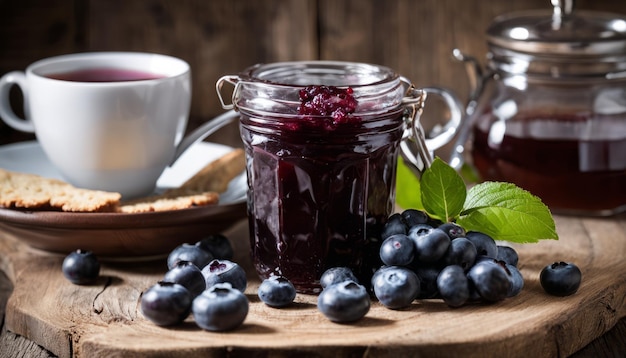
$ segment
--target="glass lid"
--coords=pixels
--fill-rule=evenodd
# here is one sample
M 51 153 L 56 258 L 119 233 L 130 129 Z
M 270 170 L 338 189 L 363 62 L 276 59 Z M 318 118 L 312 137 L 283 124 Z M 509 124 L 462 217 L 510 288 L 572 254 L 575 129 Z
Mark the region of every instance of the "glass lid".
M 574 0 L 551 0 L 552 10 L 536 10 L 506 14 L 496 18 L 487 31 L 487 38 L 490 45 L 514 51 L 532 54 L 567 55 L 596 56 L 607 56 L 619 54 L 626 54 L 626 16 L 607 12 L 588 11 L 584 10 L 574 11 Z

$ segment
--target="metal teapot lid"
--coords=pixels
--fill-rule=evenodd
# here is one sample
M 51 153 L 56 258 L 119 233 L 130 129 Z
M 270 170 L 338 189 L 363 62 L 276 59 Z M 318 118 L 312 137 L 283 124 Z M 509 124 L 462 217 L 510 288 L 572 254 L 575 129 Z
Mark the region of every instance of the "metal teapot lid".
M 574 11 L 574 0 L 551 0 L 553 7 L 552 12 L 539 10 L 512 13 L 497 17 L 487 30 L 487 38 L 495 68 L 511 72 L 549 75 L 553 77 L 574 76 L 605 76 L 626 70 L 626 17 L 614 13 L 591 11 Z

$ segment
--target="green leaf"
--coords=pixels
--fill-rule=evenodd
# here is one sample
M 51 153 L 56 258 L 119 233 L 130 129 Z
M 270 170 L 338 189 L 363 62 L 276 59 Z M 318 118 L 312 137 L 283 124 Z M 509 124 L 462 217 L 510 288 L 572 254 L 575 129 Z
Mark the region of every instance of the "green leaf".
M 425 209 L 428 214 L 445 222 L 450 221 L 457 217 L 463 208 L 467 193 L 465 184 L 463 180 L 457 172 L 449 165 L 439 158 L 435 158 L 431 166 L 425 170 L 421 180 L 421 199 Z
M 404 162 L 403 158 L 399 158 L 398 162 L 396 182 L 396 203 L 401 207 L 407 209 L 411 208 L 419 210 L 423 210 L 420 193 L 420 181 L 416 175 Z
M 465 203 L 457 222 L 467 230 L 480 231 L 489 235 L 496 240 L 501 240 L 520 243 L 536 242 L 541 239 L 558 239 L 553 218 L 549 209 L 539 198 L 513 184 L 496 182 L 484 182 L 473 187 L 468 191 Z

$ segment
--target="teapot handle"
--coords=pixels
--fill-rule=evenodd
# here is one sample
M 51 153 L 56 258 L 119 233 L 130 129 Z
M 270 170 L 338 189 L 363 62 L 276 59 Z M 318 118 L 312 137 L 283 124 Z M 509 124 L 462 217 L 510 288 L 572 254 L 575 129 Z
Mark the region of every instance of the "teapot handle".
M 466 68 L 471 88 L 468 102 L 465 108 L 465 115 L 458 130 L 459 134 L 455 143 L 453 146 L 451 155 L 449 161 L 450 166 L 457 170 L 461 169 L 465 161 L 465 146 L 471 132 L 471 128 L 474 126 L 475 113 L 479 98 L 483 91 L 485 81 L 493 75 L 492 73 L 483 74 L 482 68 L 476 58 L 464 54 L 458 49 L 454 49 L 452 53 L 455 59 L 466 64 Z

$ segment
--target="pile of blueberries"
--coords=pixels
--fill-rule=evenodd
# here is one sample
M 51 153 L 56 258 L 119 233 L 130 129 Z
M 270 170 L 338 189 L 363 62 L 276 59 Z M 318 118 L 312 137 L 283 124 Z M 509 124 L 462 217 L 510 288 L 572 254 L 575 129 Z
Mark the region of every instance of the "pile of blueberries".
M 178 324 L 192 314 L 197 325 L 207 331 L 225 331 L 232 330 L 240 326 L 248 314 L 249 302 L 244 293 L 247 287 L 247 280 L 245 270 L 232 260 L 234 253 L 229 241 L 224 235 L 212 235 L 193 244 L 185 243 L 174 249 L 168 256 L 167 263 L 169 269 L 161 280 L 144 292 L 141 299 L 141 311 L 145 317 L 160 326 L 168 326 Z M 292 303 L 296 295 L 295 287 L 287 280 L 278 276 L 263 281 L 258 291 L 259 298 L 268 305 L 274 307 L 282 307 Z
M 366 285 L 360 285 L 351 270 L 343 267 L 331 268 L 322 275 L 321 283 L 323 288 L 318 300 L 318 309 L 332 321 L 341 322 L 355 321 L 363 317 L 369 309 L 371 295 L 375 296 L 380 303 L 390 309 L 400 309 L 410 306 L 415 299 L 442 299 L 449 307 L 457 307 L 476 302 L 493 303 L 518 295 L 524 286 L 524 279 L 518 268 L 518 253 L 511 247 L 497 244 L 493 238 L 481 232 L 469 231 L 452 222 L 442 223 L 431 218 L 424 212 L 412 209 L 391 215 L 382 232 L 379 254 L 383 265 L 373 273 L 368 293 Z M 557 296 L 567 296 L 577 292 L 581 281 L 581 271 L 574 263 L 556 262 L 541 270 L 540 282 L 546 293 Z
M 345 267 L 334 267 L 325 271 L 319 281 L 323 289 L 317 300 L 317 309 L 330 320 L 336 322 L 354 322 L 365 316 L 370 309 L 372 296 L 388 309 L 401 309 L 411 305 L 417 299 L 442 299 L 449 307 L 458 307 L 474 302 L 495 302 L 518 295 L 524 285 L 524 280 L 517 266 L 519 257 L 512 247 L 499 245 L 488 235 L 474 231 L 466 231 L 456 223 L 442 223 L 432 219 L 422 211 L 410 209 L 391 215 L 382 232 L 379 254 L 382 265 L 376 269 L 367 285 L 360 284 L 352 270 Z M 244 269 L 232 260 L 233 250 L 228 239 L 220 234 L 212 235 L 193 244 L 181 244 L 170 253 L 167 260 L 168 270 L 162 279 L 144 292 L 141 298 L 141 311 L 146 318 L 159 326 L 170 326 L 183 322 L 191 313 L 198 327 L 211 331 L 223 331 L 235 329 L 242 324 L 248 314 L 249 302 L 244 293 L 248 285 Z M 556 262 L 545 267 L 540 274 L 541 285 L 548 294 L 566 297 L 576 292 L 581 284 L 581 271 L 574 263 Z M 98 278 L 100 267 L 96 257 L 89 251 L 78 250 L 65 257 L 62 268 L 65 278 L 76 284 L 91 284 Z M 296 297 L 296 290 L 289 280 L 281 276 L 272 276 L 261 283 L 257 293 L 260 300 L 270 307 L 279 308 L 290 305 Z
M 160 326 L 170 326 L 183 322 L 191 313 L 198 327 L 211 331 L 222 331 L 231 330 L 241 325 L 248 314 L 249 302 L 244 293 L 247 287 L 247 278 L 244 269 L 232 260 L 234 253 L 229 241 L 224 235 L 210 235 L 194 244 L 185 243 L 178 246 L 170 253 L 167 260 L 168 270 L 162 279 L 144 292 L 141 298 L 141 310 L 145 318 Z
M 523 287 L 524 280 L 517 267 L 518 255 L 512 247 L 498 245 L 489 235 L 478 232 L 467 232 L 460 226 L 454 223 L 438 223 L 422 211 L 411 209 L 391 215 L 381 234 L 380 259 L 383 265 L 374 272 L 369 286 L 360 285 L 350 269 L 339 267 L 328 270 L 322 276 L 321 282 L 323 289 L 318 300 L 318 309 L 332 321 L 345 322 L 358 320 L 368 312 L 371 293 L 383 305 L 390 309 L 401 309 L 409 306 L 414 300 L 440 298 L 450 307 L 458 307 L 473 301 L 495 302 L 517 295 Z
M 391 216 L 383 231 L 380 257 L 385 265 L 375 273 L 372 280 L 374 292 L 383 305 L 393 309 L 405 307 L 415 299 L 442 298 L 446 304 L 452 307 L 458 307 L 473 301 L 497 302 L 506 298 L 515 296 L 522 290 L 524 283 L 523 277 L 517 267 L 518 261 L 518 254 L 512 247 L 498 245 L 491 237 L 481 232 L 473 231 L 466 232 L 462 227 L 454 223 L 439 223 L 433 220 L 424 212 L 411 209 Z M 399 290 L 400 284 L 407 287 Z

